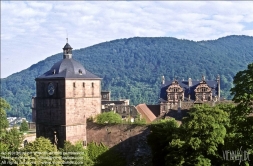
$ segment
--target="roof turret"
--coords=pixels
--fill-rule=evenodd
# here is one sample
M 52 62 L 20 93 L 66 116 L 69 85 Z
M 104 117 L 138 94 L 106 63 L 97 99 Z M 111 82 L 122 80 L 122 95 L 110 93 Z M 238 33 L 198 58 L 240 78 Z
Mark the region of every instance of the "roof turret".
M 86 70 L 83 66 L 83 65 L 76 61 L 72 58 L 72 50 L 73 48 L 69 45 L 68 41 L 68 37 L 67 40 L 67 42 L 63 49 L 63 59 L 53 65 L 53 67 L 48 71 L 42 75 L 37 78 L 38 79 L 58 78 L 67 78 L 86 79 L 102 79 L 97 76 Z

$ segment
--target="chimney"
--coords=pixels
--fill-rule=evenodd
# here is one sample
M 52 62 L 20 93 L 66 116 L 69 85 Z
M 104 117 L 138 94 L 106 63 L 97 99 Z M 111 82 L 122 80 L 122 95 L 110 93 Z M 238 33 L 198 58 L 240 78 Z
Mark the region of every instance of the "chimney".
M 191 87 L 192 85 L 192 79 L 190 77 L 188 80 L 188 86 Z
M 181 100 L 179 100 L 178 109 L 178 113 L 181 113 Z
M 166 77 L 162 76 L 162 84 L 165 84 L 165 78 Z
M 202 81 L 205 81 L 205 77 L 206 76 L 202 75 Z
M 218 74 L 217 78 L 218 90 L 218 99 L 220 102 L 220 76 Z

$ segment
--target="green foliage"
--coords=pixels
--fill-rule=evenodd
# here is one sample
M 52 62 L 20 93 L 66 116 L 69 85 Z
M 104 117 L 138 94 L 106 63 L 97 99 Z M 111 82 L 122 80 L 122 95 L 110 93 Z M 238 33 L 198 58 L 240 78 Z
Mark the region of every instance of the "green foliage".
M 5 130 L 9 125 L 8 120 L 7 122 L 6 109 L 10 109 L 10 105 L 2 98 L 0 98 L 0 138 L 4 129 Z
M 192 153 L 191 155 L 186 154 L 187 157 L 189 157 L 191 163 L 195 163 L 201 165 L 202 162 L 209 163 L 208 165 L 211 165 L 211 159 L 214 164 L 220 164 L 220 156 L 218 152 L 220 146 L 224 145 L 224 141 L 226 134 L 226 129 L 229 125 L 229 117 L 227 113 L 217 107 L 212 107 L 208 105 L 201 105 L 194 107 L 190 110 L 190 116 L 184 119 L 181 126 L 182 130 L 186 135 L 183 140 L 185 141 L 185 148 L 191 149 Z M 200 153 L 203 156 L 199 156 Z
M 143 117 L 142 119 L 139 113 L 138 113 L 136 118 L 135 119 L 133 124 L 140 125 L 145 125 L 146 123 L 146 121 Z
M 83 146 L 81 142 L 79 142 L 74 145 L 72 144 L 68 141 L 67 140 L 64 144 L 64 148 L 60 149 L 63 155 L 62 159 L 66 162 L 64 165 L 68 166 L 74 165 L 72 164 L 68 164 L 68 162 L 69 162 L 84 163 L 79 165 L 87 166 L 92 166 L 93 164 L 93 162 L 88 156 L 87 150 L 83 148 Z M 72 154 L 72 152 L 76 152 L 76 154 Z
M 6 145 L 7 145 L 9 151 L 13 151 L 17 150 L 20 146 L 24 138 L 25 137 L 21 134 L 20 133 L 17 128 L 14 127 L 8 131 L 6 131 L 4 135 L 1 139 L 0 141 Z
M 236 106 L 230 113 L 231 117 L 231 129 L 233 132 L 228 139 L 228 143 L 227 147 L 234 148 L 242 147 L 250 152 L 250 161 L 242 161 L 242 164 L 247 165 L 247 164 L 252 165 L 253 165 L 253 160 L 252 156 L 253 152 L 253 126 L 252 128 L 253 120 L 252 116 L 253 100 L 253 63 L 249 64 L 247 69 L 242 71 L 238 72 L 234 78 L 234 86 L 231 90 L 231 94 L 234 95 L 233 100 L 237 105 Z
M 21 124 L 20 125 L 20 131 L 23 132 L 28 131 L 29 127 L 29 126 L 26 120 L 22 120 Z
M 149 136 L 148 134 L 147 140 L 148 138 L 148 143 L 152 150 L 153 154 L 153 164 L 159 166 L 163 166 L 165 163 L 165 157 L 168 153 L 169 152 L 167 146 L 169 141 L 170 142 L 171 142 L 173 138 L 177 138 L 178 136 L 178 127 L 179 127 L 175 119 L 167 119 L 165 120 L 160 120 L 159 122 L 155 122 L 150 125 L 150 130 L 151 132 Z
M 90 143 L 89 143 L 87 147 L 88 149 L 88 154 L 89 158 L 95 162 L 98 162 L 96 161 L 98 157 L 98 156 L 102 155 L 104 153 L 109 150 L 109 148 L 105 146 L 105 145 L 101 143 L 102 144 L 98 144 L 94 142 Z
M 154 123 L 150 127 L 151 133 L 148 137 L 148 143 L 151 147 L 153 155 L 153 163 L 160 166 L 167 165 L 220 165 L 223 163 L 221 149 L 225 145 L 224 141 L 226 137 L 227 133 L 227 129 L 230 125 L 229 114 L 226 109 L 232 106 L 218 105 L 213 107 L 206 105 L 197 105 L 191 109 L 188 117 L 184 118 L 180 127 L 175 120 L 166 120 Z M 223 110 L 222 108 L 227 108 Z
M 1 164 L 1 163 L 10 162 L 11 160 L 7 158 L 3 158 L 6 157 L 13 158 L 12 154 L 9 154 L 9 152 L 15 152 L 19 151 L 19 149 L 23 139 L 23 134 L 22 136 L 16 128 L 13 128 L 8 131 L 6 129 L 2 134 L 0 138 L 0 166 Z
M 203 73 L 208 80 L 214 80 L 218 73 L 221 77 L 221 96 L 226 98 L 231 99 L 229 91 L 233 85 L 232 83 L 234 75 L 240 70 L 244 70 L 249 62 L 253 60 L 252 51 L 253 53 L 253 37 L 245 36 L 228 36 L 217 40 L 196 42 L 192 41 L 166 37 L 148 38 L 137 37 L 133 38 L 116 40 L 99 44 L 86 48 L 75 50 L 73 52 L 73 58 L 79 61 L 87 69 L 93 73 L 103 78 L 102 83 L 102 89 L 112 91 L 112 100 L 117 100 L 120 98 L 129 98 L 131 103 L 135 105 L 140 103 L 155 104 L 158 102 L 159 89 L 162 75 L 167 79 L 171 79 L 176 76 L 180 79 L 186 79 L 190 77 L 194 80 L 199 79 Z M 62 59 L 62 52 L 47 58 L 33 65 L 27 69 L 1 80 L 1 96 L 11 104 L 12 108 L 7 112 L 8 116 L 25 116 L 28 120 L 31 119 L 31 110 L 30 108 L 32 96 L 35 96 L 35 78 L 47 71 L 58 61 Z
M 30 165 L 26 163 L 30 163 L 34 162 L 36 164 L 29 164 L 39 166 L 45 165 L 45 163 L 47 163 L 46 165 L 50 165 L 59 166 L 63 164 L 63 161 L 61 156 L 61 152 L 57 150 L 56 146 L 52 145 L 49 139 L 48 139 L 41 137 L 40 138 L 36 138 L 36 140 L 27 144 L 24 148 L 19 150 L 20 154 L 16 155 L 11 161 L 17 162 L 19 166 L 23 166 Z M 21 164 L 21 163 L 25 163 L 26 164 Z
M 240 116 L 245 116 L 249 115 L 252 111 L 252 107 L 253 103 L 252 104 L 253 98 L 253 63 L 248 65 L 248 69 L 238 72 L 234 78 L 233 84 L 235 85 L 231 90 L 232 95 L 234 95 L 233 100 L 236 103 L 238 103 L 237 109 L 238 108 L 238 113 L 240 112 Z M 239 112 L 239 108 L 240 110 Z
M 112 148 L 113 149 L 110 149 L 106 146 L 101 143 L 99 144 L 93 142 L 89 144 L 88 144 L 87 148 L 88 150 L 88 154 L 89 158 L 93 160 L 94 162 L 94 166 L 107 166 L 108 164 L 109 163 L 113 165 L 114 166 L 119 166 L 126 165 L 126 162 L 124 158 Z
M 108 112 L 105 112 L 101 114 L 97 115 L 96 120 L 97 123 L 100 124 L 118 124 L 122 122 L 122 118 L 121 117 L 118 113 L 115 113 L 112 111 Z
M 135 117 L 133 122 L 131 121 L 132 119 L 133 118 L 129 115 L 127 118 L 123 119 L 122 120 L 122 124 L 127 124 L 142 125 L 146 125 L 147 124 L 145 119 L 141 117 L 141 116 L 138 112 L 136 116 L 137 117 Z
M 4 99 L 0 98 L 0 152 L 9 150 L 10 151 L 14 151 L 18 149 L 22 141 L 23 137 L 16 128 L 13 127 L 12 129 L 8 130 L 7 131 L 7 126 L 8 128 L 9 124 L 7 120 L 5 109 L 10 109 L 10 106 Z

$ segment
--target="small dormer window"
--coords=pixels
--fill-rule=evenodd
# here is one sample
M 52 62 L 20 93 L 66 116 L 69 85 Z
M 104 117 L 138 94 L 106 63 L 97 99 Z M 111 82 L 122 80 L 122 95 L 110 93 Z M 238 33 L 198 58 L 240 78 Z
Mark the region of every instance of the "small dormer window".
M 55 74 L 56 72 L 55 68 L 52 72 L 52 74 Z
M 79 75 L 82 75 L 82 71 L 83 70 L 79 69 Z

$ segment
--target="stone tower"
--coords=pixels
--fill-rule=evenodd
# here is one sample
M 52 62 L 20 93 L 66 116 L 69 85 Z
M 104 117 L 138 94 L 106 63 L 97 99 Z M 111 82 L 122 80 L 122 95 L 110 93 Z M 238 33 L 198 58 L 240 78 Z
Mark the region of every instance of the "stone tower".
M 49 139 L 59 147 L 63 146 L 65 139 L 73 143 L 77 141 L 82 141 L 85 146 L 86 144 L 86 119 L 101 113 L 101 78 L 100 78 L 86 70 L 81 64 L 72 58 L 72 48 L 67 42 L 63 49 L 63 59 L 53 65 L 51 69 L 42 75 L 36 78 L 36 95 L 33 99 L 34 106 L 33 111 L 33 119 L 36 123 L 36 137 L 42 136 Z

